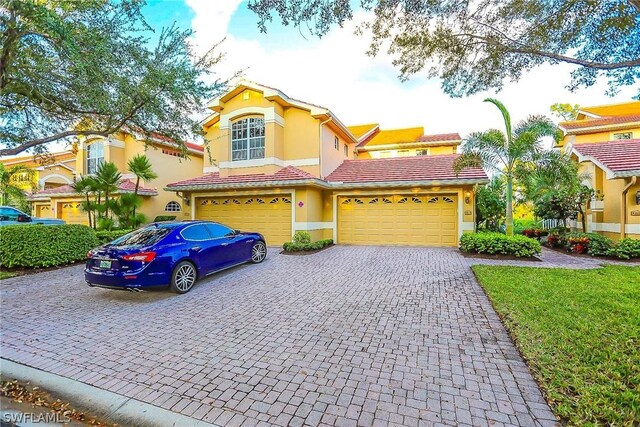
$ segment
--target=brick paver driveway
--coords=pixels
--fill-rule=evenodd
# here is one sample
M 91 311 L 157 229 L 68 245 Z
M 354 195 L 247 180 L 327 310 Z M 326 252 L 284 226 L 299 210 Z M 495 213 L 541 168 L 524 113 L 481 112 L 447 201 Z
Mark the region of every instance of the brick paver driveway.
M 178 296 L 164 292 L 134 293 L 86 288 L 80 266 L 2 281 L 2 357 L 58 374 L 220 425 L 318 425 L 494 425 L 552 425 L 555 421 L 530 374 L 464 260 L 452 249 L 353 247 L 335 247 L 310 256 L 284 256 L 273 251 L 263 264 L 242 266 L 210 278 L 198 284 L 189 294 Z

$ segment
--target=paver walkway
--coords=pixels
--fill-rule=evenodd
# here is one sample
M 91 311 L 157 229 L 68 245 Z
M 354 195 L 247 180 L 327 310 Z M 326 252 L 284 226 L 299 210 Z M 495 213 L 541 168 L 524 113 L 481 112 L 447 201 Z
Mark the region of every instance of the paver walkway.
M 1 283 L 2 321 L 2 357 L 220 425 L 409 425 L 555 425 L 555 420 L 531 375 L 464 259 L 455 249 L 337 246 L 310 256 L 285 256 L 272 251 L 264 264 L 242 266 L 202 281 L 188 294 L 178 296 L 165 292 L 132 293 L 88 288 L 83 282 L 81 266 L 6 280 Z

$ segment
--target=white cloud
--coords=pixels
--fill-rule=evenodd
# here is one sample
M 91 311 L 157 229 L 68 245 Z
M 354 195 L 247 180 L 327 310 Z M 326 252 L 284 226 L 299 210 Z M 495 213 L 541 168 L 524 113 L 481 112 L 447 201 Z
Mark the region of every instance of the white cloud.
M 346 124 L 379 122 L 383 128 L 424 126 L 426 133 L 458 132 L 464 136 L 470 132 L 495 127 L 502 128 L 501 116 L 495 107 L 481 101 L 488 96 L 497 97 L 509 108 L 514 123 L 531 114 L 549 114 L 549 106 L 557 101 L 589 105 L 626 101 L 636 92 L 629 88 L 623 90 L 615 99 L 605 96 L 605 85 L 601 84 L 572 93 L 564 88 L 569 82 L 571 65 L 542 66 L 532 70 L 516 83 L 507 83 L 501 93 L 489 92 L 455 100 L 442 93 L 439 81 L 426 79 L 417 74 L 409 83 L 401 83 L 389 57 L 383 54 L 373 58 L 367 56 L 368 38 L 353 34 L 354 23 L 333 30 L 320 40 L 311 37 L 303 43 L 298 40 L 288 45 L 265 44 L 258 40 L 241 39 L 228 34 L 231 17 L 240 4 L 240 0 L 224 1 L 186 0 L 196 14 L 192 24 L 195 34 L 195 43 L 204 49 L 227 35 L 222 49 L 227 52 L 227 59 L 215 69 L 219 76 L 232 75 L 236 70 L 246 69 L 244 75 L 247 79 L 279 88 L 290 96 L 330 108 Z

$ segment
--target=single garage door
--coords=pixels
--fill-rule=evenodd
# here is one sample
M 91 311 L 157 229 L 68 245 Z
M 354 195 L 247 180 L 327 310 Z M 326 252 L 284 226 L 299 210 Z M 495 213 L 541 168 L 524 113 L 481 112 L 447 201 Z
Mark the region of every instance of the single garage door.
M 432 246 L 456 246 L 458 233 L 457 195 L 382 195 L 378 196 L 351 196 L 338 198 L 338 243 L 368 245 L 409 245 Z
M 88 217 L 86 212 L 81 209 L 81 204 L 76 202 L 72 202 L 68 203 L 64 202 L 57 205 L 60 206 L 60 219 L 64 220 L 68 224 L 88 224 Z
M 291 240 L 291 196 L 273 195 L 271 196 L 248 197 L 196 198 L 196 219 L 216 221 L 235 229 L 246 231 L 255 231 L 264 235 L 268 245 L 280 245 Z
M 36 217 L 41 218 L 52 218 L 53 214 L 49 205 L 36 205 L 35 213 Z

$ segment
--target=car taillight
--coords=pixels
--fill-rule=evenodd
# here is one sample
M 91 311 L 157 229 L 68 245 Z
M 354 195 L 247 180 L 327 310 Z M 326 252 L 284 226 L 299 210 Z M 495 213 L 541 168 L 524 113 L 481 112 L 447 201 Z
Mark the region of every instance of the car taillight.
M 156 258 L 156 253 L 154 252 L 143 252 L 139 253 L 133 254 L 123 256 L 122 258 L 127 261 L 152 262 L 151 261 Z

